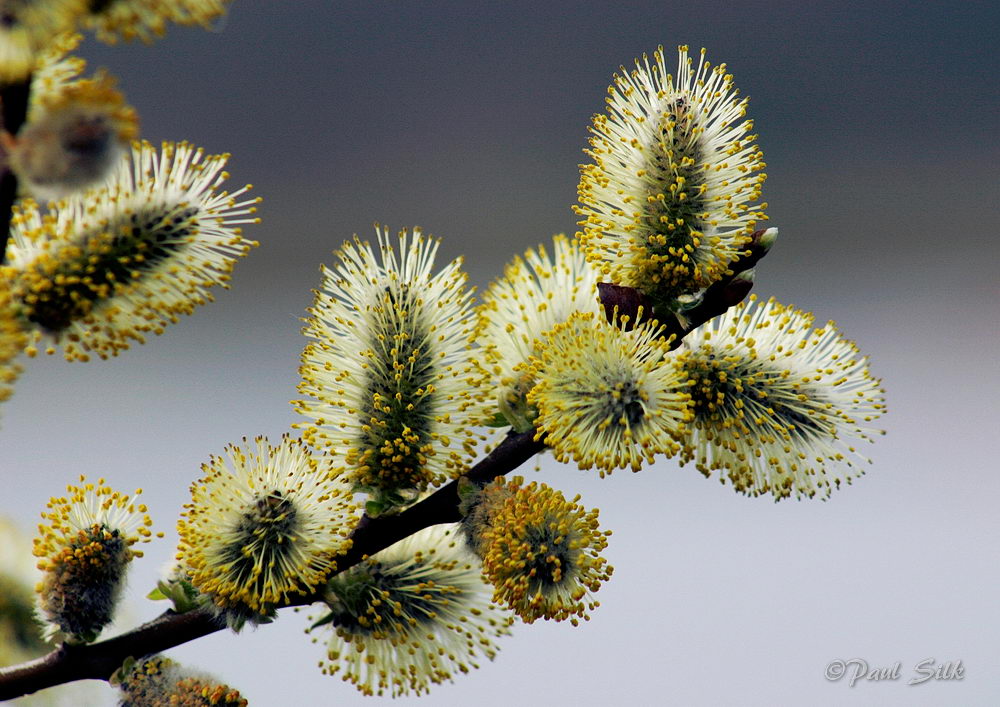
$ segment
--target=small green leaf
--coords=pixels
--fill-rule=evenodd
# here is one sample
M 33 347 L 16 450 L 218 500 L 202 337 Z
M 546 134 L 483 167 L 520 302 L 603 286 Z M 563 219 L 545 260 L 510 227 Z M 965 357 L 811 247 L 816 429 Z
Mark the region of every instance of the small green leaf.
M 130 656 L 125 659 L 123 663 L 112 675 L 109 679 L 109 683 L 116 686 L 124 682 L 124 681 L 133 670 L 137 660 L 132 656 Z
M 507 427 L 511 425 L 510 421 L 500 412 L 496 412 L 491 419 L 483 422 L 485 426 L 493 428 L 500 428 Z
M 332 612 L 318 620 L 309 627 L 309 631 L 331 623 L 334 621 L 335 616 Z
M 83 631 L 77 635 L 71 636 L 67 639 L 66 643 L 71 644 L 82 644 L 95 642 L 100 633 L 101 629 L 92 629 Z
M 482 492 L 482 487 L 471 481 L 466 475 L 458 478 L 457 487 L 457 491 L 459 498 L 459 510 L 463 517 L 467 516 L 478 501 Z

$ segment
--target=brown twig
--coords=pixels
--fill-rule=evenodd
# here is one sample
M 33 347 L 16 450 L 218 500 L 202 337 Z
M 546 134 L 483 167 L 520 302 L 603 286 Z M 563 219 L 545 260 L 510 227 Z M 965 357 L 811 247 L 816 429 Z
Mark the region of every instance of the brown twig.
M 763 229 L 754 232 L 743 256 L 731 263 L 728 268 L 733 274 L 708 287 L 700 304 L 685 314 L 687 321 L 677 332 L 677 345 L 685 334 L 711 319 L 724 313 L 730 308 L 741 302 L 749 293 L 753 285 L 753 269 L 768 252 L 773 244 L 777 231 L 773 229 Z
M 763 229 L 753 232 L 745 253 L 729 265 L 730 274 L 706 289 L 700 302 L 693 308 L 683 313 L 683 320 L 671 311 L 660 311 L 651 298 L 634 288 L 607 283 L 598 283 L 599 296 L 609 322 L 617 316 L 626 315 L 633 323 L 637 320 L 640 310 L 653 315 L 660 323 L 662 337 L 667 338 L 673 336 L 671 348 L 678 347 L 686 334 L 713 318 L 720 315 L 746 298 L 753 286 L 753 268 L 770 251 L 777 233 L 776 229 Z
M 63 645 L 46 655 L 27 663 L 0 669 L 0 700 L 11 699 L 57 685 L 81 679 L 108 679 L 129 656 L 141 656 L 159 652 L 217 631 L 225 626 L 206 610 L 196 610 L 181 615 L 169 611 L 139 627 L 120 636 L 93 644 L 81 645 Z
M 45 656 L 23 664 L 0 669 L 0 700 L 11 699 L 53 686 L 80 679 L 109 679 L 129 656 L 138 657 L 159 652 L 220 630 L 225 626 L 208 610 L 201 609 L 181 614 L 169 611 L 149 622 L 120 636 L 88 645 L 62 646 Z M 458 481 L 452 481 L 401 514 L 372 518 L 364 515 L 352 535 L 352 548 L 337 562 L 339 572 L 428 526 L 460 521 Z M 517 434 L 510 434 L 488 455 L 469 470 L 467 478 L 476 483 L 485 483 L 508 473 L 544 449 L 544 444 L 534 439 L 535 430 Z M 309 604 L 317 600 L 317 596 L 305 596 L 288 603 L 288 606 Z
M 121 636 L 88 645 L 62 646 L 51 653 L 28 663 L 0 669 L 0 701 L 79 679 L 109 679 L 129 656 L 138 657 L 162 651 L 220 630 L 225 626 L 208 610 L 201 609 L 182 614 L 169 612 Z M 364 515 L 352 534 L 352 548 L 338 560 L 338 571 L 344 571 L 381 550 L 431 525 L 461 521 L 457 480 L 449 483 L 402 513 L 374 518 Z M 695 327 L 724 312 L 744 299 L 752 286 L 752 278 L 745 275 L 768 251 L 773 241 L 763 230 L 755 232 L 746 254 L 729 266 L 733 275 L 709 287 L 699 305 L 685 313 L 686 323 L 682 323 L 671 315 L 664 326 L 668 334 L 675 334 L 675 346 Z M 507 474 L 544 449 L 545 445 L 535 439 L 535 429 L 517 434 L 511 433 L 487 456 L 471 468 L 466 476 L 472 482 L 482 484 Z M 609 312 L 617 306 L 620 313 L 635 314 L 639 306 L 648 307 L 648 300 L 635 290 L 613 285 L 602 285 L 601 298 Z M 313 594 L 289 601 L 286 606 L 305 605 L 319 600 L 319 595 Z
M 31 75 L 18 82 L 0 85 L 0 118 L 2 118 L 2 129 L 11 135 L 16 135 L 26 120 L 30 97 Z M 0 265 L 5 261 L 7 243 L 9 236 L 12 208 L 17 196 L 18 182 L 16 175 L 9 168 L 4 158 L 0 170 Z

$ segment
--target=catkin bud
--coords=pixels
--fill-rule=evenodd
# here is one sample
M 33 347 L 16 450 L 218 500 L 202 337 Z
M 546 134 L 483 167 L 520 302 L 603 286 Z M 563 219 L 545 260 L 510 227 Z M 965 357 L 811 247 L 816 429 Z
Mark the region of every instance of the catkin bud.
M 113 680 L 121 692 L 120 707 L 244 707 L 249 703 L 237 691 L 209 676 L 190 673 L 171 660 L 162 656 L 156 655 L 134 662 L 130 659 L 118 672 Z
M 93 79 L 73 81 L 51 96 L 47 96 L 30 122 L 23 127 L 16 137 L 5 134 L 3 138 L 10 165 L 24 187 L 37 199 L 56 200 L 104 181 L 123 156 L 126 146 L 138 136 L 137 117 L 134 109 L 125 104 L 122 94 L 114 88 L 114 80 L 103 74 Z
M 45 573 L 38 586 L 40 615 L 46 625 L 46 638 L 61 638 L 74 642 L 94 641 L 100 632 L 112 619 L 128 565 L 132 558 L 143 554 L 132 547 L 138 542 L 149 542 L 151 521 L 144 505 L 133 504 L 129 496 L 114 491 L 105 485 L 103 479 L 96 485 L 68 486 L 68 497 L 52 498 L 42 516 L 49 523 L 38 526 L 41 534 L 34 540 L 34 555 L 40 559 L 37 567 Z

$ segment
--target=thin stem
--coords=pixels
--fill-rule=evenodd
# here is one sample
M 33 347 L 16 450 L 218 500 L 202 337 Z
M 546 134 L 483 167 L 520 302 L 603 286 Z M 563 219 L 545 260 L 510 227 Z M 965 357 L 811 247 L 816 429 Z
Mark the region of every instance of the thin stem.
M 30 97 L 31 75 L 18 82 L 0 85 L 0 114 L 3 130 L 15 136 L 26 120 Z M 9 168 L 4 158 L 0 178 L 0 265 L 5 261 L 7 243 L 9 236 L 12 208 L 17 196 L 18 188 L 18 179 Z
M 169 611 L 140 627 L 114 638 L 87 645 L 62 646 L 45 656 L 23 664 L 0 669 L 0 701 L 14 698 L 46 688 L 80 679 L 109 679 L 128 657 L 139 657 L 162 651 L 225 628 L 207 609 L 200 609 L 181 614 Z M 426 527 L 461 520 L 457 480 L 447 484 L 425 499 L 400 514 L 373 518 L 364 515 L 352 535 L 352 548 L 338 562 L 338 571 L 342 571 Z M 484 483 L 507 474 L 544 449 L 544 444 L 535 440 L 535 430 L 518 434 L 510 434 L 488 455 L 469 470 L 467 478 L 476 483 Z M 312 595 L 289 602 L 288 606 L 309 604 L 318 599 Z

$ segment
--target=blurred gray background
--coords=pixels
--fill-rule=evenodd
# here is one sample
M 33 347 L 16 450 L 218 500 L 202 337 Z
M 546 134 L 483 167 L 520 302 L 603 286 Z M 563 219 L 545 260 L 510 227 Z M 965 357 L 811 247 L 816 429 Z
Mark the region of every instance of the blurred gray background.
M 866 450 L 875 461 L 868 474 L 824 503 L 748 499 L 668 460 L 638 474 L 620 471 L 607 480 L 544 460 L 542 477 L 549 483 L 581 494 L 614 533 L 607 553 L 616 571 L 590 623 L 519 626 L 494 662 L 420 699 L 426 704 L 991 705 L 1000 700 L 998 398 L 998 157 L 998 6 L 992 2 L 503 2 L 236 2 L 216 33 L 175 27 L 154 47 L 84 45 L 92 69 L 107 65 L 139 112 L 147 139 L 187 139 L 212 151 L 231 151 L 233 184 L 254 183 L 265 222 L 248 234 L 262 244 L 237 270 L 231 291 L 161 337 L 110 362 L 70 366 L 57 357 L 29 362 L 0 423 L 1 508 L 31 529 L 48 498 L 82 473 L 127 489 L 142 485 L 158 528 L 168 533 L 133 570 L 130 595 L 134 614 L 149 619 L 164 608 L 141 600 L 174 547 L 173 523 L 203 460 L 246 435 L 280 436 L 294 420 L 301 317 L 331 252 L 354 233 L 370 239 L 375 220 L 395 228 L 419 226 L 443 239 L 443 256 L 464 254 L 472 282 L 484 288 L 513 254 L 576 226 L 572 208 L 590 115 L 601 110 L 613 70 L 659 45 L 707 47 L 711 62 L 726 61 L 749 103 L 768 165 L 765 198 L 782 237 L 758 270 L 757 292 L 835 320 L 870 358 L 888 393 L 887 436 Z M 237 637 L 220 633 L 171 652 L 240 688 L 253 705 L 371 703 L 316 668 L 324 650 L 302 634 L 303 617 L 289 613 L 276 624 Z M 900 680 L 855 685 L 823 679 L 829 662 L 855 657 L 882 668 L 901 662 Z M 965 680 L 908 686 L 916 662 L 963 660 Z

